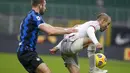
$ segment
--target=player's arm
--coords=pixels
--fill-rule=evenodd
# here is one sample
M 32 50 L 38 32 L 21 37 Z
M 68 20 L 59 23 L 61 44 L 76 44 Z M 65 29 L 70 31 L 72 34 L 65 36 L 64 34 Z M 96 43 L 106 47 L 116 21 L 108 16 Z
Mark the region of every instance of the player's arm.
M 65 28 L 61 27 L 55 27 L 55 28 L 60 30 L 64 30 Z M 74 29 L 74 27 L 67 27 L 66 29 Z
M 97 39 L 95 35 L 95 28 L 91 26 L 89 28 L 88 26 L 87 33 L 89 37 L 96 46 L 96 48 L 102 49 L 102 46 Z
M 59 49 L 60 51 L 61 47 L 62 40 L 59 44 L 51 49 L 50 48 L 50 53 L 53 54 L 55 54 Z
M 65 28 L 59 27 L 55 27 L 55 29 L 62 30 L 66 29 Z
M 40 30 L 41 28 L 41 30 L 46 32 L 50 35 L 55 35 L 64 34 L 68 34 L 73 32 L 77 32 L 77 30 L 72 28 L 68 28 L 56 27 L 50 25 L 45 23 L 43 23 L 38 26 Z

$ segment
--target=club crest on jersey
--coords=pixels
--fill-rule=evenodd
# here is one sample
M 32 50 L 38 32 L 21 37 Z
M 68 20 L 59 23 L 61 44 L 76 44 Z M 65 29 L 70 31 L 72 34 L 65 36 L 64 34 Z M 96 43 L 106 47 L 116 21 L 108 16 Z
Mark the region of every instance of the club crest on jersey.
M 36 58 L 37 61 L 40 61 L 40 58 Z
M 40 16 L 38 16 L 36 17 L 38 21 L 41 20 Z

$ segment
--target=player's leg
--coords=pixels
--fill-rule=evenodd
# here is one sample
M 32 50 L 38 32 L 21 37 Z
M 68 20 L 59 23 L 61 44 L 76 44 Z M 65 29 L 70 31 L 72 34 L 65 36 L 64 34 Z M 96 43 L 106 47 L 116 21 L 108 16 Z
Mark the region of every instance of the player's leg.
M 86 37 L 85 39 L 84 37 L 83 43 L 83 47 L 84 49 L 88 48 L 89 45 L 93 43 L 92 40 Z
M 45 63 L 42 63 L 37 67 L 36 72 L 37 73 L 51 73 L 50 69 L 48 67 Z
M 34 53 L 30 51 L 26 51 L 22 52 L 18 51 L 17 53 L 18 59 L 24 68 L 30 73 L 35 73 L 34 68 L 30 62 L 32 59 Z
M 72 44 L 70 48 L 71 48 L 72 53 L 76 53 L 80 52 L 83 48 L 83 44 L 84 38 L 80 38 L 76 40 L 72 43 Z
M 96 49 L 95 45 L 91 44 L 89 45 L 87 51 L 88 49 L 88 53 L 89 65 L 90 71 L 91 73 L 96 66 L 95 57 L 95 53 Z
M 76 53 L 80 51 L 84 48 L 88 47 L 89 44 L 93 42 L 88 38 L 80 38 L 74 41 L 66 42 L 63 41 L 63 40 L 56 46 L 51 49 L 50 48 L 50 53 L 53 54 L 55 54 L 60 48 L 60 52 L 61 51 L 65 52 L 65 50 L 69 52 L 69 49 L 71 49 L 71 52 Z M 68 40 L 69 40 L 69 39 L 68 38 Z M 61 43 L 62 43 L 63 44 L 61 44 Z M 62 48 L 61 46 L 62 45 Z M 64 47 L 63 48 L 63 46 L 64 46 Z
M 29 73 L 51 73 L 50 69 L 48 68 L 46 64 L 45 65 L 43 61 L 40 57 L 39 58 L 37 53 L 38 52 L 29 50 L 29 47 L 24 47 L 28 49 L 21 52 L 20 53 L 19 49 L 17 53 L 18 59 L 20 62 Z
M 66 66 L 70 73 L 80 73 L 80 69 L 76 66 L 72 64 L 67 64 L 67 66 Z
M 31 58 L 33 58 L 32 61 L 31 62 L 32 66 L 34 69 L 36 73 L 51 73 L 50 69 L 48 67 L 42 60 L 38 55 L 36 52 L 35 52 L 33 57 Z
M 65 67 L 67 67 L 68 71 L 71 73 L 80 73 L 80 68 L 78 62 L 78 55 L 76 54 L 69 55 L 65 54 L 62 53 L 61 55 L 63 60 L 64 60 Z
M 80 38 L 74 41 L 71 47 L 71 51 L 74 53 L 75 53 L 79 52 L 87 47 L 88 47 L 89 44 L 93 42 L 88 38 L 87 37 L 85 38 Z
M 102 70 L 96 67 L 96 63 L 95 56 L 96 48 L 94 44 L 91 44 L 89 45 L 87 51 L 88 49 L 88 53 L 89 65 L 89 72 L 92 73 L 107 73 L 107 70 Z

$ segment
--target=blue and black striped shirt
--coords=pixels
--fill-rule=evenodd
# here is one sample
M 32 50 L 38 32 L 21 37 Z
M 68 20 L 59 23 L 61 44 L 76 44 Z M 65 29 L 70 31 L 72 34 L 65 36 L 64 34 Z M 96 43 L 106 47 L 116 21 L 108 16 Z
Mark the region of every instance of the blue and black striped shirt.
M 45 23 L 41 15 L 33 10 L 31 10 L 26 17 L 25 17 L 20 26 L 20 34 L 19 49 L 17 50 L 21 51 L 28 50 L 33 51 L 37 48 L 36 47 L 37 38 L 39 30 L 38 26 L 42 23 Z

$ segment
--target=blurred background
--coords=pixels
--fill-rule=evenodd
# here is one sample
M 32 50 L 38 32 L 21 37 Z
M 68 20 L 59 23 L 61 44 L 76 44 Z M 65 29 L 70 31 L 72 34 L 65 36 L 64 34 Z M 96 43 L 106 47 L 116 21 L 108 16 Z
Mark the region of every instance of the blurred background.
M 47 10 L 43 17 L 46 23 L 48 23 L 54 26 L 71 27 L 77 24 L 83 23 L 90 20 L 95 20 L 98 13 L 103 12 L 104 12 L 111 16 L 112 20 L 112 23 L 106 32 L 102 33 L 98 32 L 97 34 L 96 32 L 99 41 L 104 45 L 104 50 L 102 51 L 106 56 L 108 60 L 108 63 L 106 67 L 110 72 L 111 73 L 130 73 L 130 69 L 129 71 L 130 65 L 130 0 L 47 0 Z M 27 73 L 17 60 L 16 51 L 18 46 L 19 34 L 19 30 L 20 24 L 22 20 L 30 10 L 31 8 L 30 1 L 32 0 L 0 0 L 0 59 L 0 73 Z M 63 62 L 59 55 L 60 55 L 59 51 L 56 55 L 58 56 L 53 56 L 49 54 L 49 49 L 50 49 L 58 43 L 62 38 L 62 36 L 49 36 L 45 34 L 47 33 L 40 33 L 38 40 L 37 51 L 41 56 L 46 61 L 50 68 L 52 68 L 52 71 L 56 73 L 68 73 L 66 69 L 65 69 L 63 65 L 58 66 L 64 70 L 59 71 L 57 67 L 55 70 L 55 62 L 59 62 L 59 64 L 62 64 Z M 79 54 L 81 57 L 80 64 L 81 62 L 81 72 L 83 73 L 87 73 L 86 68 L 88 69 L 87 54 L 87 50 L 83 51 Z M 53 58 L 53 63 L 52 61 Z

